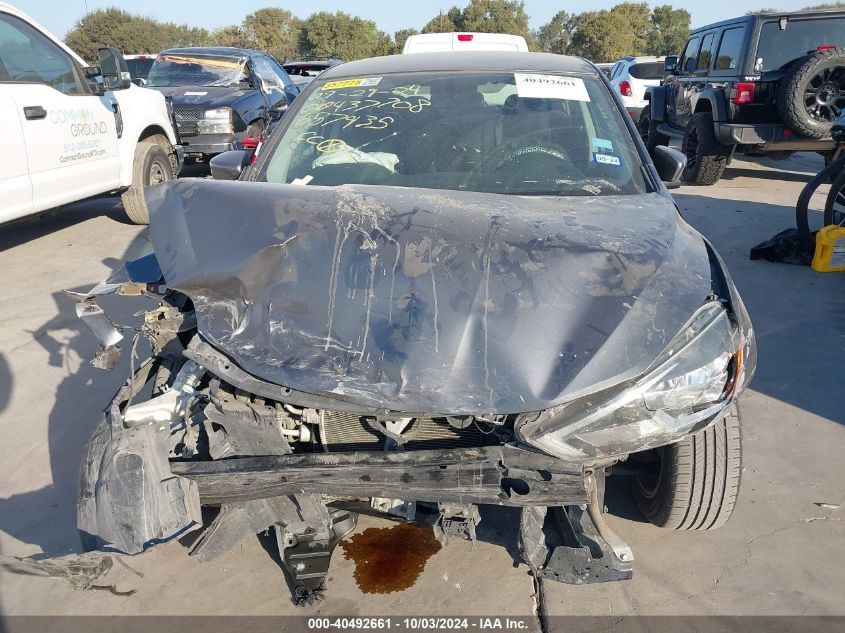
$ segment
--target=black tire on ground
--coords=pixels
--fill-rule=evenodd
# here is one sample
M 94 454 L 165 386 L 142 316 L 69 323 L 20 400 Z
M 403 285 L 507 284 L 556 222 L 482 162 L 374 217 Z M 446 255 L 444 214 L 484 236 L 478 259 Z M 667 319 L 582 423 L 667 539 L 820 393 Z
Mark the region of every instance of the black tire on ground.
M 145 140 L 138 143 L 136 147 L 133 168 L 132 184 L 121 196 L 124 209 L 130 221 L 136 224 L 149 224 L 148 212 L 144 198 L 144 187 L 174 179 L 172 164 L 169 155 L 162 146 L 157 143 Z
M 733 511 L 740 488 L 742 455 L 741 444 L 741 419 L 734 406 L 730 413 L 707 428 L 676 443 L 655 450 L 659 457 L 659 475 L 634 477 L 633 490 L 636 503 L 646 518 L 657 526 L 673 529 L 700 530 L 715 529 L 727 522 Z
M 845 222 L 845 169 L 834 179 L 828 194 L 824 210 L 823 222 L 824 226 L 835 224 L 838 225 Z
M 682 151 L 687 157 L 687 165 L 683 172 L 682 178 L 689 184 L 696 185 L 712 185 L 720 179 L 724 171 L 732 147 L 719 142 L 715 135 L 713 119 L 711 112 L 700 112 L 692 115 L 685 131 L 682 146 Z
M 657 131 L 657 123 L 651 118 L 651 105 L 650 103 L 641 111 L 638 127 L 640 134 L 649 154 L 653 155 L 655 147 L 659 145 L 669 146 L 670 141 L 669 137 Z
M 782 80 L 778 96 L 778 109 L 784 123 L 797 133 L 813 138 L 822 138 L 828 136 L 833 124 L 845 108 L 845 49 L 835 48 L 813 53 L 803 61 L 796 64 Z

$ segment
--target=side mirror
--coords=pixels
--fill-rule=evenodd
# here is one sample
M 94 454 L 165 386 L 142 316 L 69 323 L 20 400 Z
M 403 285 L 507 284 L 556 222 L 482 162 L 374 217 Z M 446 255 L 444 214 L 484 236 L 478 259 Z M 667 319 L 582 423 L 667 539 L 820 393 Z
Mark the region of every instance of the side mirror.
M 210 160 L 209 164 L 212 176 L 216 180 L 238 180 L 244 168 L 248 163 L 250 153 L 244 150 L 229 150 L 214 157 Z
M 664 69 L 665 73 L 669 74 L 673 74 L 677 73 L 678 69 L 678 65 L 679 57 L 676 55 L 665 56 Z
M 282 91 L 280 101 L 270 108 L 268 112 L 271 121 L 275 122 L 281 119 L 281 118 L 287 110 L 289 106 L 289 99 L 286 93 Z
M 145 87 L 146 83 L 146 79 L 138 77 L 131 79 L 131 82 L 136 85 L 140 87 Z
M 130 72 L 123 56 L 118 49 L 111 47 L 98 48 L 99 63 L 104 85 L 107 90 L 116 90 L 127 89 L 132 85 Z
M 687 160 L 686 155 L 675 149 L 670 148 L 666 146 L 659 145 L 655 149 L 653 156 L 653 162 L 659 177 L 664 184 L 668 189 L 672 189 L 680 187 L 682 173 L 686 166 Z

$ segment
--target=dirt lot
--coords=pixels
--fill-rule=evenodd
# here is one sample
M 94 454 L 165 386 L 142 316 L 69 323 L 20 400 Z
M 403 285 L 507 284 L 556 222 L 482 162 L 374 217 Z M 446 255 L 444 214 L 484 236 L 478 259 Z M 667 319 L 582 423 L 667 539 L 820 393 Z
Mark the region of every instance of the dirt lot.
M 741 500 L 729 525 L 711 533 L 665 532 L 645 523 L 628 500 L 624 486 L 612 486 L 608 500 L 611 526 L 632 545 L 636 561 L 633 581 L 589 586 L 549 585 L 548 610 L 556 614 L 845 614 L 845 508 L 825 509 L 816 503 L 845 504 L 845 392 L 842 371 L 845 347 L 845 274 L 818 274 L 806 268 L 748 261 L 749 247 L 793 224 L 794 203 L 804 182 L 822 166 L 819 158 L 810 155 L 784 162 L 760 164 L 738 160 L 718 185 L 708 188 L 682 188 L 674 193 L 686 219 L 711 240 L 725 258 L 750 311 L 759 342 L 759 370 L 743 402 L 745 456 Z M 124 259 L 144 251 L 145 231 L 127 223 L 113 201 L 95 201 L 60 210 L 53 216 L 0 227 L 0 258 L 5 298 L 0 304 L 0 541 L 0 553 L 18 556 L 79 551 L 74 504 L 79 456 L 101 410 L 128 372 L 126 353 L 118 370 L 107 374 L 87 366 L 96 344 L 75 317 L 73 305 L 60 289 L 87 289 L 103 278 Z M 130 598 L 101 591 L 75 592 L 56 580 L 0 574 L 0 608 L 3 614 L 281 614 L 293 612 L 282 573 L 258 539 L 246 539 L 241 549 L 205 566 L 188 557 L 184 544 L 170 543 L 127 561 L 143 578 L 117 565 L 105 581 L 121 590 L 138 589 Z M 476 546 L 453 541 L 430 558 L 415 585 L 403 591 L 366 595 L 356 586 L 354 563 L 337 550 L 332 565 L 327 599 L 318 607 L 303 607 L 297 613 L 356 614 L 530 615 L 533 586 L 525 565 L 515 565 L 516 514 L 509 510 L 485 509 Z M 363 518 L 356 532 L 389 523 Z M 813 205 L 819 210 L 824 202 L 818 195 Z

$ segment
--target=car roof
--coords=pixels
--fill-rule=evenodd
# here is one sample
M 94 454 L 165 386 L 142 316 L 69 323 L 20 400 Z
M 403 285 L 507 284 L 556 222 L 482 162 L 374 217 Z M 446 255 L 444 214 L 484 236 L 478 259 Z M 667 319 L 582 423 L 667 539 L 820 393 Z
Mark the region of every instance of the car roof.
M 256 50 L 230 47 L 176 47 L 164 50 L 161 54 L 170 54 L 174 53 L 208 55 L 223 55 L 245 57 L 253 55 L 263 54 Z
M 778 17 L 796 18 L 803 17 L 822 17 L 832 14 L 837 14 L 841 15 L 845 12 L 841 9 L 830 9 L 826 10 L 796 11 L 791 12 L 765 11 L 729 19 L 699 27 L 690 32 L 694 34 L 709 30 L 735 24 L 751 23 L 758 20 L 772 19 Z
M 620 61 L 632 62 L 635 64 L 642 63 L 646 63 L 661 62 L 665 60 L 665 56 L 626 56 Z
M 436 71 L 537 72 L 561 72 L 594 74 L 598 72 L 591 63 L 581 58 L 547 53 L 482 51 L 418 53 L 411 55 L 400 54 L 366 59 L 344 63 L 330 68 L 322 74 L 321 78 L 328 79 L 379 74 L 410 72 Z

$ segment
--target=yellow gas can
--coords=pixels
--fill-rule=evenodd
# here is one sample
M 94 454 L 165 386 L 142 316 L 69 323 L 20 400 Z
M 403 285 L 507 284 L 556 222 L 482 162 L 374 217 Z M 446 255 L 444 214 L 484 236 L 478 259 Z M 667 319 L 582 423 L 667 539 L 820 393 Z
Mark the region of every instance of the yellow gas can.
M 834 225 L 824 226 L 817 234 L 815 253 L 811 265 L 814 270 L 821 272 L 845 271 L 845 227 Z

